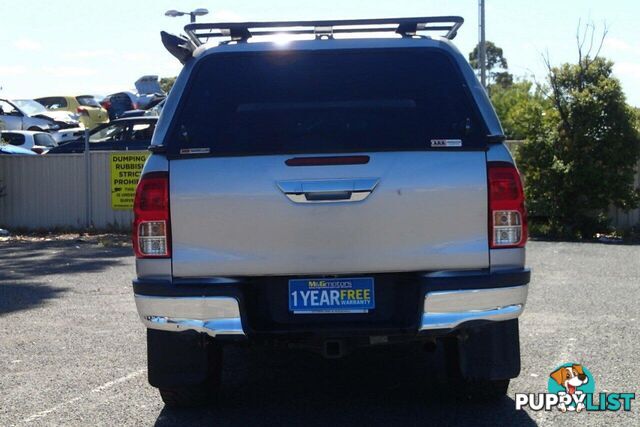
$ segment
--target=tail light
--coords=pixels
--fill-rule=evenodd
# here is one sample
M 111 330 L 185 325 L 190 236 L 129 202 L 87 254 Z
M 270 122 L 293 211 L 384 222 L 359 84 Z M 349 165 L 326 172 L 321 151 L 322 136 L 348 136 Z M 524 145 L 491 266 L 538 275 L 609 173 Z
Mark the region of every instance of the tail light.
M 132 103 L 132 108 L 133 110 L 137 110 L 139 107 L 138 103 L 134 103 L 136 102 Z
M 87 109 L 83 107 L 78 107 L 77 109 L 77 113 L 85 116 L 89 116 L 89 113 Z
M 505 162 L 489 162 L 488 167 L 489 201 L 489 221 L 490 245 L 491 249 L 502 248 L 524 247 L 527 240 L 527 217 L 524 193 L 521 178 L 516 168 L 513 164 Z
M 109 110 L 111 107 L 111 102 L 108 100 L 103 100 L 100 104 L 104 109 Z
M 31 150 L 32 151 L 36 153 L 37 154 L 41 154 L 45 151 L 42 148 L 38 147 L 32 147 Z
M 170 222 L 169 207 L 169 187 L 168 172 L 153 172 L 143 175 L 137 187 L 134 202 L 133 245 L 136 258 L 167 258 L 171 256 Z

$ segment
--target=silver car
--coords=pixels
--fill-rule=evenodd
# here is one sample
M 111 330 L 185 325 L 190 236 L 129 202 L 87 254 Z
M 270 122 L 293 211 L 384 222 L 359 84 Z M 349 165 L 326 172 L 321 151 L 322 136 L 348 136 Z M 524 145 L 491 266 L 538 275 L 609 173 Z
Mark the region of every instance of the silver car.
M 56 142 L 61 143 L 77 139 L 82 137 L 84 133 L 84 128 L 75 117 L 67 112 L 58 112 L 50 111 L 36 101 L 23 99 L 17 100 L 0 99 L 0 129 L 7 130 L 18 130 L 41 131 L 50 133 Z
M 463 55 L 450 43 L 463 21 L 459 16 L 397 19 L 301 22 L 196 24 L 185 27 L 189 39 L 162 34 L 166 48 L 185 64 L 164 106 L 136 192 L 133 236 L 137 273 L 133 284 L 136 306 L 147 331 L 149 380 L 168 405 L 190 405 L 209 401 L 220 382 L 222 345 L 232 340 L 261 344 L 280 343 L 317 352 L 328 358 L 341 358 L 360 347 L 420 342 L 429 349 L 443 348 L 452 382 L 480 399 L 504 397 L 510 380 L 520 372 L 518 318 L 526 303 L 530 271 L 525 266 L 527 223 L 521 179 L 504 141 L 503 130 L 486 94 Z M 444 37 L 416 36 L 422 32 L 444 31 Z M 204 45 L 211 37 L 236 42 Z M 284 41 L 276 39 L 290 28 L 296 28 Z M 379 37 L 383 31 L 395 37 Z M 256 42 L 245 43 L 255 34 Z

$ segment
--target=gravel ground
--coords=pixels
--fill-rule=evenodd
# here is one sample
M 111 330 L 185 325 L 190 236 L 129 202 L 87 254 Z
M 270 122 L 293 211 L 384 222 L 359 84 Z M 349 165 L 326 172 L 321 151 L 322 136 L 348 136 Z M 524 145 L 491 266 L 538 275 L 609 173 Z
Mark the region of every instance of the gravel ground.
M 516 392 L 532 393 L 545 392 L 548 375 L 555 366 L 568 361 L 582 362 L 594 375 L 597 391 L 638 393 L 640 378 L 637 356 L 640 351 L 640 246 L 568 243 L 531 242 L 527 261 L 534 271 L 527 308 L 521 319 L 522 374 L 510 384 L 509 397 L 491 405 L 483 405 L 454 398 L 446 383 L 437 380 L 439 368 L 437 355 L 409 354 L 393 349 L 364 352 L 339 361 L 328 361 L 311 354 L 239 347 L 226 348 L 221 403 L 215 407 L 198 410 L 180 411 L 165 409 L 156 391 L 146 383 L 145 331 L 137 319 L 130 284 L 134 269 L 130 248 L 109 239 L 72 239 L 5 240 L 0 245 L 0 425 L 251 425 L 419 425 L 436 424 L 506 425 L 560 424 L 577 425 L 638 425 L 640 401 L 632 401 L 632 412 L 574 413 L 515 411 L 513 396 Z

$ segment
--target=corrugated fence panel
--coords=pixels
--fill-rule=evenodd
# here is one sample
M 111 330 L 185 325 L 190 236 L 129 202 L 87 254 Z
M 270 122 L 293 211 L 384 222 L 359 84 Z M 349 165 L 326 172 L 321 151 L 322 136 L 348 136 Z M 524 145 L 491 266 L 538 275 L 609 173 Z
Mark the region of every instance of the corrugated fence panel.
M 640 225 L 640 209 L 636 209 L 628 211 L 616 208 L 611 208 L 609 214 L 613 225 L 619 228 L 626 228 L 631 227 L 636 225 Z M 637 169 L 638 171 L 635 177 L 634 188 L 640 189 L 640 161 Z
M 59 228 L 72 229 L 81 229 L 86 227 L 86 195 L 85 160 L 83 154 L 60 154 L 47 156 L 0 156 L 0 185 L 4 186 L 6 195 L 0 199 L 0 227 L 11 229 L 26 228 L 31 230 Z M 92 152 L 91 157 L 92 205 L 90 222 L 98 229 L 116 228 L 121 229 L 130 229 L 133 216 L 131 210 L 112 210 L 111 205 L 110 164 L 110 152 Z
M 0 179 L 5 189 L 6 196 L 0 199 L 0 225 L 10 228 L 27 228 L 31 229 L 60 227 L 69 228 L 84 227 L 85 219 L 84 163 L 82 154 L 71 154 L 56 156 L 0 156 Z

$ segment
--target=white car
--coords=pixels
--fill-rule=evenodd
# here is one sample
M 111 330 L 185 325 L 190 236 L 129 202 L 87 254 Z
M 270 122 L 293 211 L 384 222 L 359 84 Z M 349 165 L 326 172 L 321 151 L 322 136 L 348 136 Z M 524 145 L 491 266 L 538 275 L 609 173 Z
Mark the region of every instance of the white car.
M 58 145 L 52 135 L 46 132 L 32 131 L 2 131 L 0 134 L 2 141 L 10 145 L 30 150 L 38 154 L 43 154 L 47 152 Z

